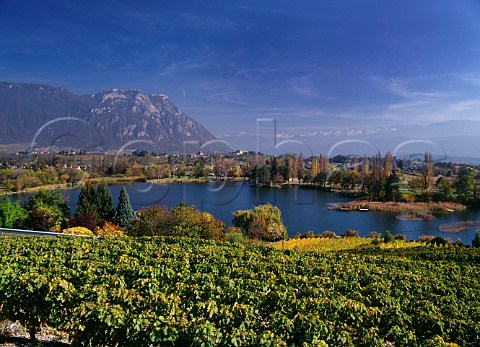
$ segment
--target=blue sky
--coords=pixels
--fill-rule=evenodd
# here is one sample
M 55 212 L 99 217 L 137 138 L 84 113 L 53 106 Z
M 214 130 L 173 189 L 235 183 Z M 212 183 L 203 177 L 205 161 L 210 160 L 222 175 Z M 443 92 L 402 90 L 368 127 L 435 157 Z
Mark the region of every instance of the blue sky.
M 43 83 L 64 87 L 78 94 L 87 94 L 110 88 L 137 88 L 148 93 L 165 93 L 190 116 L 200 121 L 216 135 L 244 130 L 254 132 L 257 118 L 274 118 L 280 130 L 290 132 L 333 127 L 367 127 L 381 125 L 424 123 L 454 119 L 480 120 L 480 2 L 476 0 L 365 1 L 284 1 L 167 1 L 100 1 L 0 0 L 0 81 Z

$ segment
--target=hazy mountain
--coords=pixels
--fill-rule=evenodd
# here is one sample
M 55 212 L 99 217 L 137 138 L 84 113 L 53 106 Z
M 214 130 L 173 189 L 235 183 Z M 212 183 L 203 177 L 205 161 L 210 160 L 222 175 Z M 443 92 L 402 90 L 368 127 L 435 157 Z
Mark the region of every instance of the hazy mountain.
M 93 151 L 115 150 L 124 147 L 124 149 L 150 149 L 158 152 L 179 153 L 201 150 L 206 152 L 217 150 L 226 150 L 225 146 L 215 143 L 216 138 L 197 121 L 187 116 L 163 94 L 149 95 L 135 89 L 112 89 L 89 95 L 76 95 L 63 88 L 52 87 L 47 85 L 0 82 L 0 144 L 20 143 L 31 144 L 39 147 L 50 146 L 61 148 L 68 147 Z
M 358 128 L 340 129 L 308 130 L 301 132 L 290 133 L 283 131 L 279 131 L 276 136 L 276 148 L 272 134 L 269 139 L 259 138 L 260 150 L 266 153 L 280 154 L 285 153 L 302 152 L 306 155 L 311 153 L 371 155 L 377 151 L 384 153 L 388 151 L 395 152 L 398 156 L 409 157 L 419 157 L 426 151 L 432 152 L 437 160 L 450 160 L 455 161 L 464 157 L 464 161 L 473 162 L 480 157 L 480 122 L 468 120 L 452 120 L 425 125 L 398 125 L 387 127 Z M 235 134 L 227 134 L 219 138 L 233 144 L 234 148 L 255 149 L 257 141 L 255 135 L 243 132 Z

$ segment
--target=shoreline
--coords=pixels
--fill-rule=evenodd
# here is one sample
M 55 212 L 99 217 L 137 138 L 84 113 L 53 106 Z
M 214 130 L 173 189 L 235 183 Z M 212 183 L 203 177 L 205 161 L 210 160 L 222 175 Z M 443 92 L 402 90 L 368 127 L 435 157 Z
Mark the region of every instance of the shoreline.
M 235 182 L 249 182 L 241 178 L 237 178 L 222 180 L 224 179 L 204 178 L 172 178 L 150 179 L 141 176 L 123 177 L 109 177 L 99 177 L 89 178 L 81 181 L 76 184 L 66 183 L 49 184 L 26 188 L 20 191 L 10 191 L 0 190 L 0 196 L 13 196 L 34 193 L 40 190 L 66 190 L 80 188 L 84 185 L 85 182 L 89 181 L 95 184 L 102 182 L 106 182 L 108 184 L 119 184 L 126 183 L 130 184 L 137 183 L 150 183 L 154 184 L 171 183 L 204 183 L 220 181 Z

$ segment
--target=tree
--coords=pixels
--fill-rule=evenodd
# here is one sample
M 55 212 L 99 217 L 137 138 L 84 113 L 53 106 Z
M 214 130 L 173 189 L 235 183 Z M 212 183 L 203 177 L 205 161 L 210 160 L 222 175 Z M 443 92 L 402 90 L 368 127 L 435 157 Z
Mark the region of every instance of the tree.
M 350 189 L 354 189 L 361 181 L 361 175 L 358 171 L 352 170 L 348 171 L 347 171 L 343 181 L 345 185 L 349 185 L 350 187 Z
M 383 170 L 381 154 L 379 152 L 373 156 L 372 161 L 372 170 L 366 179 L 366 185 L 369 192 L 373 197 L 378 198 L 381 196 L 384 191 L 385 181 L 384 170 Z
M 64 222 L 56 209 L 50 206 L 44 205 L 40 205 L 32 210 L 28 211 L 27 219 L 26 217 L 24 224 L 27 229 L 39 231 L 59 232 L 61 231 L 63 222 Z
M 395 239 L 394 238 L 392 234 L 388 229 L 385 233 L 385 235 L 383 241 L 386 243 L 391 242 Z
M 342 185 L 345 177 L 345 171 L 341 170 L 335 170 L 330 177 L 330 181 L 331 185 Z
M 75 215 L 89 213 L 98 217 L 98 212 L 96 202 L 96 194 L 95 189 L 92 183 L 88 181 L 81 189 L 78 196 L 78 200 Z
M 323 188 L 325 188 L 327 179 L 328 178 L 328 174 L 324 172 L 319 172 L 316 177 L 313 178 L 313 182 L 315 183 L 319 183 Z
M 98 187 L 95 195 L 95 199 L 97 210 L 101 219 L 108 221 L 113 221 L 115 211 L 114 210 L 112 196 L 110 191 L 105 182 L 102 182 Z
M 369 164 L 368 159 L 365 155 L 363 158 L 363 160 L 361 166 L 361 178 L 362 188 L 362 192 L 364 192 L 366 184 L 366 180 L 368 179 L 369 173 Z
M 296 170 L 296 175 L 299 181 L 301 182 L 303 179 L 305 174 L 304 169 L 305 160 L 304 159 L 303 153 L 300 153 L 300 154 L 297 161 Z
M 315 156 L 312 156 L 311 158 L 310 171 L 310 175 L 312 178 L 313 179 L 318 175 L 319 171 L 319 158 Z
M 472 247 L 476 247 L 476 248 L 480 247 L 480 231 L 477 230 L 475 234 L 475 236 L 473 240 L 472 241 Z
M 74 216 L 70 219 L 68 223 L 69 227 L 74 227 L 79 226 L 87 228 L 93 231 L 100 222 L 101 218 L 97 205 L 97 198 L 95 190 L 93 185 L 91 182 L 87 182 L 85 186 L 82 187 L 79 194 L 78 199 L 76 210 Z
M 68 217 L 69 211 L 69 207 L 66 202 L 66 198 L 63 197 L 59 191 L 53 190 L 41 190 L 34 193 L 34 195 L 30 197 L 25 207 L 26 211 L 30 211 L 40 206 L 48 206 L 58 211 L 62 218 Z
M 425 152 L 424 159 L 424 163 L 422 171 L 422 181 L 423 185 L 424 195 L 427 196 L 432 185 L 433 181 L 433 164 L 432 157 L 431 153 L 427 152 Z
M 435 185 L 437 188 L 436 200 L 441 201 L 451 201 L 453 198 L 453 189 L 452 184 L 450 180 L 443 176 L 442 176 L 436 181 Z
M 474 186 L 473 185 L 473 173 L 471 169 L 466 166 L 462 166 L 459 171 L 455 185 L 456 190 L 458 198 L 462 203 L 467 203 L 470 201 L 471 195 L 473 191 Z
M 294 169 L 294 161 L 295 159 L 289 156 L 287 156 L 284 160 L 282 171 L 282 176 L 284 177 L 285 181 L 289 181 L 294 178 L 295 173 L 296 173 Z
M 66 224 L 69 208 L 64 198 L 58 191 L 50 190 L 40 190 L 30 197 L 25 207 L 27 214 L 24 227 L 28 229 L 43 231 L 49 231 L 58 232 Z
M 325 188 L 327 179 L 330 172 L 330 165 L 329 161 L 327 157 L 323 155 L 320 155 L 318 161 L 319 169 L 319 173 L 323 179 L 321 181 L 323 188 Z
M 182 236 L 206 239 L 225 240 L 225 224 L 208 213 L 200 211 L 192 207 L 185 204 L 180 204 L 174 208 L 170 209 L 168 207 L 154 206 L 142 208 L 138 211 L 137 216 L 132 225 L 131 234 L 139 236 Z
M 265 165 L 260 166 L 262 167 L 255 166 L 251 173 L 251 178 L 255 180 L 255 184 L 265 185 L 266 184 L 270 181 L 270 173 L 269 168 Z
M 128 193 L 125 187 L 126 186 L 122 186 L 120 193 L 118 205 L 116 211 L 116 225 L 122 228 L 128 229 L 131 225 L 135 217 L 135 213 L 132 208 L 130 202 Z
M 283 223 L 280 210 L 276 207 L 268 203 L 266 204 L 257 206 L 252 210 L 238 210 L 233 213 L 234 216 L 232 222 L 235 226 L 241 228 L 250 238 L 256 238 L 267 241 L 273 241 L 282 239 L 286 232 L 286 229 Z
M 193 169 L 193 175 L 196 179 L 197 178 L 203 177 L 203 171 L 205 167 L 204 162 L 200 160 L 196 162 Z
M 279 170 L 278 165 L 278 161 L 276 156 L 274 156 L 271 162 L 271 167 L 270 172 L 272 177 L 274 177 L 278 174 L 280 173 Z
M 0 199 L 0 227 L 9 228 L 16 228 L 20 226 L 25 219 L 27 215 L 26 211 L 16 202 L 12 202 L 8 197 L 4 197 Z
M 390 201 L 396 201 L 400 200 L 400 192 L 399 187 L 400 183 L 400 179 L 394 170 L 386 179 L 384 190 L 385 190 L 385 200 Z
M 393 167 L 393 157 L 391 152 L 387 152 L 385 155 L 384 160 L 383 171 L 384 179 L 386 180 L 387 177 L 392 173 Z

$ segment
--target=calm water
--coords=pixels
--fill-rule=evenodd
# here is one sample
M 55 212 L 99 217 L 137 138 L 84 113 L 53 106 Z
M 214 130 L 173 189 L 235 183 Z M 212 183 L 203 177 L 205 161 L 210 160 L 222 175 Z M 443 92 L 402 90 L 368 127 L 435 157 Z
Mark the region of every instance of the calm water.
M 247 183 L 223 182 L 212 182 L 208 183 L 190 183 L 154 184 L 142 183 L 126 185 L 133 208 L 138 209 L 143 206 L 156 205 L 165 205 L 171 207 L 183 202 L 209 212 L 231 226 L 232 212 L 239 209 L 249 209 L 256 205 L 269 202 L 275 205 L 281 210 L 283 219 L 288 231 L 289 235 L 294 236 L 298 232 L 302 233 L 309 230 L 319 233 L 328 229 L 342 235 L 348 228 L 357 229 L 362 237 L 372 231 L 383 232 L 388 229 L 394 234 L 401 233 L 406 235 L 409 240 L 417 238 L 421 235 L 438 235 L 462 240 L 464 244 L 471 244 L 477 227 L 471 228 L 457 234 L 442 233 L 438 229 L 438 225 L 465 220 L 480 220 L 480 210 L 468 210 L 437 217 L 429 221 L 403 221 L 395 219 L 395 214 L 390 213 L 368 212 L 346 212 L 327 210 L 330 205 L 337 203 L 351 200 L 331 193 L 308 189 L 300 189 L 296 186 L 280 189 L 253 188 Z M 69 189 L 61 192 L 69 197 L 69 205 L 73 211 L 77 201 L 79 189 Z M 121 185 L 110 185 L 115 205 L 117 203 Z M 20 201 L 28 200 L 28 195 L 14 197 Z

